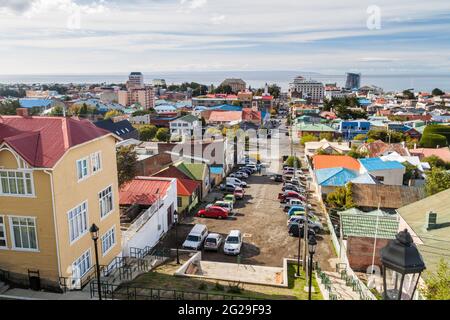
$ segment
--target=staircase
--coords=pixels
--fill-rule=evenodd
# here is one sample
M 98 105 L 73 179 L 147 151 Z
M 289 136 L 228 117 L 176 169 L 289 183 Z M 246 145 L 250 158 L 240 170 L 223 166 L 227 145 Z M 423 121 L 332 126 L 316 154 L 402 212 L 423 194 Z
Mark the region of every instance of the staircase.
M 352 287 L 348 286 L 345 280 L 341 279 L 341 275 L 339 273 L 326 271 L 323 273 L 327 276 L 331 283 L 332 290 L 339 298 L 339 300 L 360 300 L 360 298 L 359 294 L 352 289 Z

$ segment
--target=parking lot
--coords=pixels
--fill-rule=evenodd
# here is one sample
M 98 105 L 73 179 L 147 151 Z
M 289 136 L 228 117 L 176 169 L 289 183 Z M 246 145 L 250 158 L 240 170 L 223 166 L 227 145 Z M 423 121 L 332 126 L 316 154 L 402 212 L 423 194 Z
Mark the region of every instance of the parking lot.
M 246 264 L 273 266 L 282 266 L 284 258 L 296 258 L 298 247 L 298 238 L 294 238 L 288 235 L 287 228 L 287 215 L 281 208 L 277 196 L 281 189 L 282 183 L 272 181 L 269 177 L 255 174 L 247 179 L 249 187 L 245 189 L 246 193 L 244 200 L 238 200 L 235 206 L 235 214 L 227 219 L 222 220 L 207 218 L 187 217 L 178 227 L 178 237 L 180 246 L 195 223 L 205 224 L 211 232 L 218 233 L 225 237 L 232 230 L 241 230 L 243 237 L 243 245 L 240 257 L 241 263 Z M 324 268 L 328 268 L 328 259 L 332 253 L 328 235 L 324 231 L 316 237 L 319 243 L 316 257 Z M 222 247 L 218 252 L 204 252 L 203 256 L 204 260 L 224 262 L 237 262 L 237 257 L 223 255 Z M 163 240 L 162 246 L 176 248 L 174 229 Z M 205 200 L 206 204 L 222 198 L 223 193 L 218 190 L 213 190 Z M 320 218 L 320 210 L 314 209 Z M 312 202 L 313 208 L 316 203 Z

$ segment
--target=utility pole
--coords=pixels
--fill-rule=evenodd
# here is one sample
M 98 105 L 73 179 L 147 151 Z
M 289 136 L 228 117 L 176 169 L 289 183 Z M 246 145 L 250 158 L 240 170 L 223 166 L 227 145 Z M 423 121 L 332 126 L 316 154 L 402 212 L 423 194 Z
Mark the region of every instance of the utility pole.
M 306 192 L 305 197 L 306 199 L 304 207 L 305 209 L 304 230 L 304 240 L 303 238 L 304 244 L 303 265 L 304 271 L 305 269 L 305 274 L 309 274 L 307 272 L 308 265 L 306 262 L 307 262 L 308 254 L 308 218 L 309 216 L 308 199 L 309 183 L 307 180 L 306 188 Z

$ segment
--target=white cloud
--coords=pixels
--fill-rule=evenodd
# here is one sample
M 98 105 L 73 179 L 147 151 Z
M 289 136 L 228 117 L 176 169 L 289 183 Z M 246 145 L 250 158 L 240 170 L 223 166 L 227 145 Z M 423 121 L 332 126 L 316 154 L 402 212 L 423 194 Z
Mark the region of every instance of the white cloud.
M 218 15 L 217 14 L 213 15 L 210 19 L 211 23 L 217 25 L 224 23 L 226 16 L 224 15 Z

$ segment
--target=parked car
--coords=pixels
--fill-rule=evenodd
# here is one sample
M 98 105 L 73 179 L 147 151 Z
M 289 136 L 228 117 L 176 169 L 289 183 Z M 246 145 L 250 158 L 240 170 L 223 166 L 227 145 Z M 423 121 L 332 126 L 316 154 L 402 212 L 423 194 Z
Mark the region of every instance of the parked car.
M 280 202 L 284 203 L 286 202 L 288 198 L 298 199 L 302 201 L 306 201 L 306 197 L 294 191 L 289 191 L 285 192 L 279 193 L 278 198 L 280 201 Z
M 256 164 L 248 164 L 244 167 L 251 169 L 253 173 L 257 172 L 258 170 L 258 168 Z
M 293 174 L 295 171 L 296 170 L 292 167 L 286 167 L 284 168 L 283 169 L 283 174 Z
M 307 204 L 303 201 L 299 199 L 291 198 L 287 198 L 285 203 L 283 209 L 284 212 L 288 212 L 291 207 L 294 206 L 303 206 L 303 208 L 306 204 L 308 207 L 308 208 L 312 208 L 311 205 Z
M 195 215 L 196 217 L 207 218 L 213 218 L 224 219 L 228 218 L 228 210 L 218 206 L 211 206 L 204 209 L 199 210 L 197 214 Z
M 306 183 L 298 180 L 299 179 L 294 179 L 290 178 L 292 179 L 288 179 L 283 182 L 286 184 L 288 183 L 294 185 L 298 187 L 301 187 L 306 188 Z
M 309 218 L 308 221 L 308 228 L 314 230 L 315 233 L 319 233 L 322 229 L 323 231 L 323 226 L 320 221 L 319 222 L 317 218 L 314 222 L 312 218 Z M 305 216 L 303 215 L 298 215 L 296 216 L 292 216 L 288 221 L 288 227 L 292 224 L 299 224 L 299 223 L 303 225 L 305 221 Z
M 204 244 L 204 250 L 213 251 L 218 251 L 223 241 L 223 237 L 219 234 L 215 233 L 210 233 L 206 238 Z
M 188 249 L 198 250 L 202 247 L 203 242 L 208 235 L 208 230 L 205 224 L 196 224 L 191 230 L 188 235 L 182 246 L 183 248 Z
M 227 194 L 229 195 L 225 195 L 223 201 L 227 202 L 231 202 L 234 205 L 236 201 L 236 199 L 234 195 L 235 194 Z
M 305 193 L 305 189 L 301 188 L 291 184 L 286 184 L 282 187 L 282 191 L 284 192 L 289 191 L 294 191 L 298 193 Z
M 244 199 L 245 193 L 245 191 L 241 188 L 236 188 L 233 194 L 235 198 L 236 199 L 240 200 Z
M 226 238 L 224 243 L 224 247 L 223 249 L 225 254 L 233 255 L 237 255 L 240 254 L 242 245 L 242 239 L 241 232 L 238 230 L 231 230 L 229 234 Z
M 207 208 L 211 206 L 216 206 L 221 207 L 225 209 L 227 209 L 229 214 L 232 213 L 234 208 L 233 209 L 234 204 L 232 202 L 226 201 L 217 201 L 213 204 L 209 204 L 207 207 Z
M 226 183 L 234 184 L 236 186 L 243 187 L 243 188 L 247 187 L 247 183 L 237 178 L 233 177 L 227 177 L 226 179 Z
M 242 167 L 237 171 L 244 172 L 249 176 L 253 174 L 254 173 L 253 170 L 247 167 Z
M 235 185 L 230 183 L 225 183 L 227 184 L 221 184 L 220 187 L 221 190 L 226 192 L 230 192 L 233 193 L 235 191 L 236 187 Z
M 244 172 L 236 171 L 238 172 L 232 173 L 228 176 L 231 177 L 232 177 L 240 179 L 247 179 L 248 177 L 248 175 Z
M 283 176 L 280 174 L 276 174 L 273 176 L 273 180 L 276 182 L 283 182 Z
M 295 224 L 291 224 L 288 229 L 288 234 L 291 236 L 295 237 L 299 237 L 299 234 L 302 239 L 304 236 L 304 232 L 303 225 Z M 315 233 L 312 229 L 308 229 L 308 236 L 313 235 L 315 235 Z

